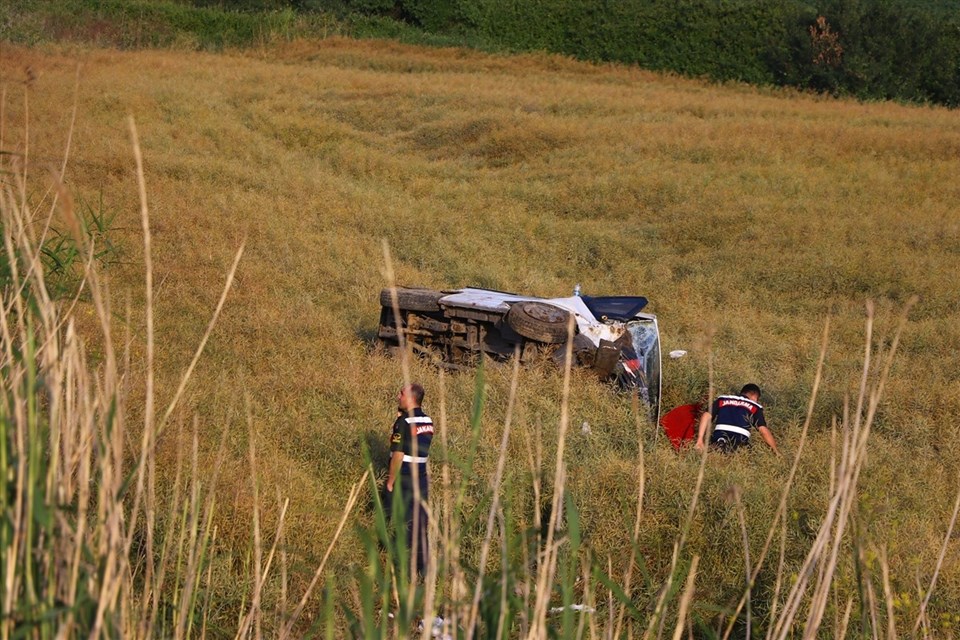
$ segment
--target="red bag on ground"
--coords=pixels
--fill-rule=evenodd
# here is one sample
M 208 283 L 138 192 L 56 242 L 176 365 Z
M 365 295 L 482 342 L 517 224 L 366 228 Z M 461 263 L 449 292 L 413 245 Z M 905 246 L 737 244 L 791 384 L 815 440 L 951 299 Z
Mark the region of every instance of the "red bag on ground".
M 691 443 L 695 440 L 699 419 L 703 411 L 702 405 L 697 403 L 678 406 L 671 410 L 660 419 L 660 424 L 669 438 L 675 450 L 679 450 L 684 446 Z

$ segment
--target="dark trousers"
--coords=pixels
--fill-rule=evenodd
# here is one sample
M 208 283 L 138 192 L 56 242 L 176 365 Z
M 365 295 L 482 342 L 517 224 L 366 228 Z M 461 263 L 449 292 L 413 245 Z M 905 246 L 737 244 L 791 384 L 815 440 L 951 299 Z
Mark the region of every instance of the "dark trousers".
M 711 438 L 710 444 L 714 449 L 724 453 L 732 453 L 742 447 L 749 447 L 750 443 L 749 439 L 742 436 L 733 436 L 725 434 L 718 435 L 715 431 Z
M 428 558 L 428 521 L 427 512 L 423 505 L 428 499 L 429 485 L 426 470 L 422 469 L 416 481 L 419 487 L 419 494 L 420 504 L 415 499 L 414 484 L 415 480 L 411 474 L 401 473 L 392 493 L 387 492 L 385 505 L 393 519 L 393 501 L 399 501 L 401 512 L 396 516 L 403 519 L 405 527 L 405 536 L 406 548 L 416 559 L 416 571 L 420 576 L 425 574 Z

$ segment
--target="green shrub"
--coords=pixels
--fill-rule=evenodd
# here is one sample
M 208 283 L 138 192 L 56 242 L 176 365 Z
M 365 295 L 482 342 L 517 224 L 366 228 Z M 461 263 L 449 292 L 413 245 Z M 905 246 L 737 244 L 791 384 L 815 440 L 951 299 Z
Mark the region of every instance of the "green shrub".
M 287 2 L 280 0 L 257 0 L 223 4 L 212 2 L 198 6 L 170 0 L 66 0 L 57 3 L 37 0 L 20 14 L 16 14 L 6 21 L 5 37 L 16 42 L 33 43 L 39 40 L 68 40 L 90 42 L 100 46 L 132 48 L 180 46 L 187 41 L 197 48 L 209 50 L 255 45 L 277 38 L 287 39 L 318 33 L 329 33 L 337 21 L 326 13 L 298 12 Z M 206 0 L 197 0 L 198 5 Z

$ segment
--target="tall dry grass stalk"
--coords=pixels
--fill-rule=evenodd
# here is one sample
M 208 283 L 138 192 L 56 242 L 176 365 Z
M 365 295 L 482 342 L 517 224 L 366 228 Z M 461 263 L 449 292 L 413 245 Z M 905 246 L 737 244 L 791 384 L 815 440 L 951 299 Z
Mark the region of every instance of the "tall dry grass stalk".
M 502 481 L 506 463 L 506 453 L 508 446 L 512 419 L 519 378 L 520 355 L 518 348 L 513 355 L 513 371 L 507 408 L 500 448 L 500 454 L 494 479 L 491 484 L 493 494 L 486 523 L 486 533 L 483 540 L 478 567 L 478 572 L 467 625 L 467 640 L 472 640 L 477 623 L 483 582 L 494 529 L 495 520 L 500 510 Z M 506 609 L 501 601 L 503 614 L 498 625 L 500 629 L 506 614 Z M 504 597 L 506 597 L 507 582 L 504 580 Z
M 938 555 L 936 564 L 929 584 L 925 591 L 912 631 L 916 635 L 923 625 L 925 636 L 930 632 L 930 625 L 926 613 L 930 600 L 933 595 L 953 533 L 960 511 L 960 478 L 958 478 L 958 491 L 948 526 Z M 888 585 L 888 567 L 886 562 L 883 563 L 885 592 L 889 590 Z M 891 598 L 887 597 L 888 603 Z
M 845 535 L 854 507 L 857 503 L 857 484 L 866 459 L 868 439 L 906 321 L 907 314 L 914 301 L 910 302 L 904 311 L 885 358 L 877 372 L 872 364 L 873 350 L 874 309 L 872 304 L 867 304 L 866 345 L 859 390 L 853 414 L 845 413 L 841 428 L 841 443 L 840 460 L 831 465 L 831 497 L 816 537 L 805 559 L 798 577 L 788 593 L 783 610 L 772 626 L 772 637 L 781 640 L 794 633 L 801 614 L 802 603 L 808 602 L 803 638 L 818 638 L 832 588 L 841 550 L 846 547 Z M 873 613 L 877 610 L 875 602 L 870 608 Z
M 64 305 L 49 297 L 37 240 L 32 234 L 34 215 L 25 196 L 27 173 L 12 165 L 20 198 L 9 183 L 0 195 L 5 261 L 12 271 L 4 291 L 1 323 L 5 355 L 3 465 L 5 516 L 11 516 L 10 525 L 2 528 L 4 567 L 2 636 L 55 631 L 62 638 L 81 633 L 146 637 L 156 626 L 158 592 L 163 586 L 166 565 L 157 566 L 154 547 L 156 522 L 153 412 L 145 421 L 139 453 L 130 466 L 125 446 L 125 384 L 113 343 L 110 300 L 96 270 L 90 267 L 85 278 L 102 333 L 103 359 L 96 369 L 88 361 L 86 339 L 78 333 L 75 318 L 62 315 Z M 209 519 L 200 507 L 200 481 L 194 467 L 188 500 L 171 506 L 168 523 L 181 519 L 181 526 L 170 529 L 163 545 L 190 530 L 189 541 L 178 548 L 176 562 L 185 565 L 184 575 L 197 575 L 210 531 L 202 527 Z M 196 584 L 180 583 L 183 606 L 172 616 L 181 636 L 195 610 Z M 69 198 L 60 198 L 60 211 L 80 244 L 85 244 Z M 145 510 L 147 526 L 138 526 L 138 518 Z M 54 182 L 55 190 L 63 194 L 62 183 Z M 153 396 L 148 376 L 148 398 Z M 83 246 L 90 255 L 94 247 Z
M 542 556 L 537 563 L 535 600 L 532 621 L 527 637 L 531 639 L 547 636 L 546 618 L 550 602 L 559 557 L 560 545 L 555 539 L 561 520 L 566 472 L 564 454 L 569 418 L 569 403 L 571 368 L 573 359 L 572 350 L 574 331 L 574 319 L 571 315 L 568 321 L 568 335 L 564 354 L 563 389 L 553 486 L 553 495 L 546 537 L 543 545 Z
M 637 472 L 637 491 L 635 519 L 631 539 L 630 552 L 624 573 L 624 593 L 628 599 L 632 597 L 632 587 L 637 548 L 639 542 L 641 521 L 643 510 L 643 502 L 645 490 L 646 475 L 644 445 L 645 440 L 644 433 L 646 425 L 642 417 L 638 396 L 634 394 L 631 399 L 632 411 L 634 416 L 638 439 L 637 444 L 638 457 Z M 613 637 L 620 637 L 627 603 L 621 602 L 617 612 L 616 623 L 613 627 Z M 613 616 L 613 607 L 611 606 L 609 615 Z
M 244 249 L 238 250 L 210 323 L 164 414 L 157 420 L 154 403 L 153 269 L 151 259 L 151 235 L 141 152 L 134 122 L 129 120 L 140 194 L 145 263 L 146 315 L 145 389 L 142 425 L 128 424 L 130 381 L 129 336 L 122 355 L 116 352 L 109 289 L 91 257 L 96 249 L 82 232 L 60 176 L 54 176 L 55 205 L 87 256 L 82 290 L 88 291 L 100 335 L 81 335 L 75 316 L 76 300 L 58 301 L 49 296 L 37 238 L 33 234 L 35 215 L 26 196 L 26 154 L 15 156 L 5 168 L 15 180 L 0 187 L 0 223 L 9 278 L 4 285 L 0 315 L 3 372 L 0 411 L 4 427 L 0 445 L 0 494 L 3 498 L 0 549 L 2 560 L 0 637 L 73 637 L 178 638 L 207 636 L 216 528 L 213 523 L 220 463 L 209 474 L 199 466 L 199 424 L 195 418 L 190 447 L 179 448 L 171 484 L 158 492 L 157 446 L 223 309 Z M 254 498 L 252 521 L 254 556 L 250 602 L 237 627 L 236 638 L 263 637 L 263 587 L 271 575 L 290 498 L 283 502 L 269 551 L 264 559 L 255 430 L 248 411 L 250 472 Z M 295 611 L 282 614 L 288 630 L 294 626 L 314 587 L 311 583 Z M 349 498 L 332 549 L 361 491 L 363 476 Z M 88 355 L 91 340 L 103 351 L 95 362 Z M 316 573 L 323 576 L 329 549 Z M 218 454 L 222 464 L 227 431 Z

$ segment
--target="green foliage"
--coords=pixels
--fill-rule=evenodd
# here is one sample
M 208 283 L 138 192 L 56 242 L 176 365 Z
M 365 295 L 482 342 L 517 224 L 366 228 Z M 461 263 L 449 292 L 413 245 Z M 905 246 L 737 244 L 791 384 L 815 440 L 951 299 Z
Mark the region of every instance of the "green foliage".
M 51 225 L 46 231 L 38 250 L 47 292 L 55 299 L 71 296 L 77 293 L 86 266 L 85 261 L 91 258 L 100 268 L 106 268 L 115 263 L 120 254 L 120 248 L 111 240 L 110 233 L 115 214 L 106 209 L 101 195 L 97 207 L 81 199 L 78 210 L 74 212 L 75 230 L 69 231 L 62 225 Z M 2 252 L 0 256 L 0 290 L 7 290 L 15 285 L 15 271 L 22 277 L 29 271 L 29 265 L 21 254 Z M 92 250 L 92 255 L 87 253 L 87 246 Z
M 214 8 L 227 11 L 253 12 L 264 11 L 275 11 L 292 8 L 296 8 L 297 4 L 286 0 L 193 0 L 192 4 L 197 7 L 203 7 Z
M 431 0 L 404 0 L 402 7 L 403 11 L 419 26 L 429 31 L 443 31 L 455 27 L 462 19 L 459 9 L 459 2 L 435 2 Z
M 298 13 L 290 3 L 279 0 L 244 0 L 236 2 L 197 2 L 197 6 L 169 0 L 65 0 L 58 2 L 33 0 L 18 10 L 5 9 L 10 15 L 0 28 L 0 35 L 14 41 L 30 44 L 43 40 L 72 40 L 123 48 L 166 47 L 171 46 L 210 50 L 254 45 L 275 39 L 289 39 L 300 36 L 326 34 L 336 29 L 336 20 L 328 14 L 309 12 Z
M 55 298 L 74 294 L 81 280 L 85 266 L 84 262 L 89 256 L 85 254 L 84 247 L 92 247 L 92 259 L 102 268 L 107 268 L 119 258 L 120 248 L 111 240 L 110 233 L 116 213 L 106 209 L 101 193 L 100 198 L 96 206 L 81 199 L 76 213 L 77 235 L 56 227 L 50 227 L 49 238 L 41 245 L 41 257 L 49 291 Z
M 960 105 L 960 12 L 943 13 L 924 6 L 910 3 L 854 3 L 830 2 L 822 10 L 828 21 L 836 23 L 844 49 L 844 58 L 838 69 L 840 89 L 862 97 L 878 97 L 927 101 L 955 106 Z

